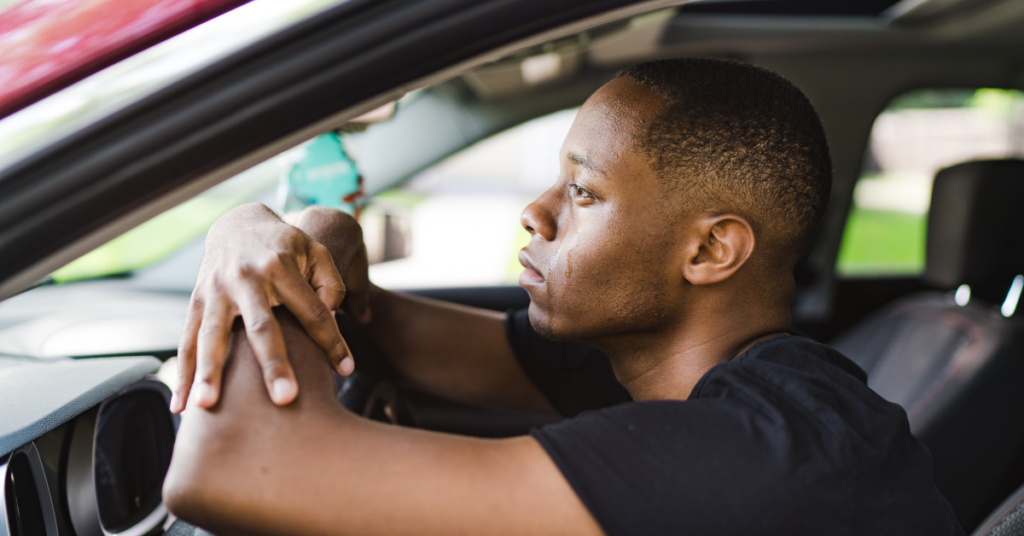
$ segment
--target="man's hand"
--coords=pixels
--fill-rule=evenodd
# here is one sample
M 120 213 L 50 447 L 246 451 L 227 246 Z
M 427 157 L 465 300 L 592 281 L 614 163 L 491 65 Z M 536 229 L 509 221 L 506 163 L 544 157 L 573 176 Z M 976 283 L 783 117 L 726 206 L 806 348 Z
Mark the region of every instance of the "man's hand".
M 343 272 L 365 271 L 365 253 L 358 225 L 350 217 L 342 223 L 355 229 L 348 237 L 333 237 L 339 258 L 332 258 L 332 251 L 298 228 L 283 222 L 264 205 L 248 203 L 223 215 L 211 228 L 206 243 L 206 251 L 191 300 L 178 353 L 178 383 L 171 404 L 171 410 L 177 413 L 183 410 L 191 392 L 195 405 L 208 408 L 216 404 L 220 394 L 222 372 L 234 319 L 242 316 L 247 338 L 260 365 L 266 387 L 273 403 L 284 406 L 297 397 L 298 386 L 288 358 L 281 329 L 271 309 L 282 304 L 293 313 L 313 340 L 324 350 L 338 374 L 349 375 L 354 369 L 354 360 L 338 329 L 334 314 L 345 298 L 346 288 L 338 269 L 343 266 Z M 314 210 L 299 217 L 317 224 L 326 216 Z M 369 318 L 364 299 L 360 299 L 360 316 Z M 365 277 L 359 277 L 355 287 L 364 286 Z

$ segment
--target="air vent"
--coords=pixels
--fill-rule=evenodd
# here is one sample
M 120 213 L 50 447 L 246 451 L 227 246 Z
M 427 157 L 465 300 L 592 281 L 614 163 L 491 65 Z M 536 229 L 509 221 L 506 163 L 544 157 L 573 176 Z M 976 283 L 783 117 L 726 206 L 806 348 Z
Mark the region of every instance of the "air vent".
M 75 422 L 68 459 L 67 496 L 72 523 L 78 536 L 131 536 L 147 534 L 163 522 L 167 515 L 161 496 L 163 481 L 170 462 L 176 430 L 176 420 L 168 411 L 170 393 L 166 386 L 156 381 L 146 380 L 135 385 L 80 416 Z
M 2 485 L 3 501 L 0 505 L 0 523 L 6 523 L 0 529 L 5 528 L 9 536 L 56 536 L 55 519 L 41 462 L 34 445 L 30 444 L 15 451 L 10 455 L 5 463 L 0 462 L 0 481 Z
M 161 489 L 170 461 L 175 434 L 174 426 L 168 411 L 168 403 L 158 392 L 141 390 L 126 394 L 112 401 L 101 411 L 96 431 L 94 473 L 97 502 L 101 524 L 108 533 L 120 533 L 137 525 L 161 505 Z

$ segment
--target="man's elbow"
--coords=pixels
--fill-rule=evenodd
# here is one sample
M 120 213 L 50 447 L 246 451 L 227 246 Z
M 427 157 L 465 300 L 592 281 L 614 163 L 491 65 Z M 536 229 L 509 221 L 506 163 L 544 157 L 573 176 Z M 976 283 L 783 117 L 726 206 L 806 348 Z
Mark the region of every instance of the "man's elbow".
M 230 474 L 235 470 L 231 433 L 214 424 L 205 413 L 185 416 L 179 430 L 171 462 L 163 484 L 163 501 L 168 510 L 178 517 L 200 526 L 208 526 L 216 522 L 214 516 L 223 511 L 223 504 L 231 502 L 231 487 L 222 484 L 237 481 L 237 475 Z
M 202 507 L 203 501 L 198 498 L 202 495 L 204 485 L 195 473 L 177 470 L 175 464 L 172 464 L 164 481 L 163 490 L 163 501 L 168 510 L 176 516 L 183 519 L 191 521 L 204 517 Z
M 209 517 L 211 504 L 216 502 L 216 492 L 211 485 L 220 477 L 216 473 L 218 464 L 210 464 L 201 449 L 183 448 L 180 438 L 163 484 L 163 502 L 170 512 L 178 517 L 195 524 L 200 524 Z

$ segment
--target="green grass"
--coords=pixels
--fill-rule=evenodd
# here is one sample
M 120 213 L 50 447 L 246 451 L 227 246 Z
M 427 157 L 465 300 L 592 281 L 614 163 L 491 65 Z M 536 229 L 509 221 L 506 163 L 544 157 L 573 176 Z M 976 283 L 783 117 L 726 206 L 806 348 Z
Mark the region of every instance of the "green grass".
M 896 212 L 853 208 L 849 216 L 837 260 L 836 270 L 841 275 L 913 275 L 923 272 L 925 257 L 926 216 Z
M 159 215 L 59 269 L 52 274 L 55 281 L 61 283 L 113 274 L 130 272 L 144 267 L 164 257 L 206 231 L 219 216 L 237 204 L 229 201 L 199 197 L 191 200 Z
M 158 215 L 52 273 L 51 277 L 59 283 L 132 272 L 162 259 L 184 245 L 205 233 L 217 218 L 234 207 L 249 200 L 276 184 L 278 175 L 276 164 L 272 163 L 257 166 L 177 206 Z

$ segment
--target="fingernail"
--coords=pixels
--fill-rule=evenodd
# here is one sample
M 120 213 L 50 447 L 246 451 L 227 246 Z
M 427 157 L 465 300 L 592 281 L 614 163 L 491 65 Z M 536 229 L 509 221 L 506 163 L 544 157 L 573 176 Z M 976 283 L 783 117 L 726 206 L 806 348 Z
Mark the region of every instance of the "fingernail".
M 295 388 L 293 382 L 285 378 L 277 378 L 272 383 L 272 397 L 277 404 L 285 403 L 291 400 L 295 393 Z
M 354 370 L 354 361 L 352 357 L 345 357 L 339 362 L 338 369 L 339 373 L 343 376 L 347 376 L 351 374 Z
M 177 413 L 181 410 L 178 409 L 179 402 L 179 398 L 177 393 L 173 393 L 170 402 L 170 411 L 173 413 Z

